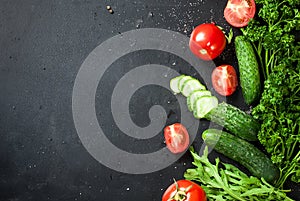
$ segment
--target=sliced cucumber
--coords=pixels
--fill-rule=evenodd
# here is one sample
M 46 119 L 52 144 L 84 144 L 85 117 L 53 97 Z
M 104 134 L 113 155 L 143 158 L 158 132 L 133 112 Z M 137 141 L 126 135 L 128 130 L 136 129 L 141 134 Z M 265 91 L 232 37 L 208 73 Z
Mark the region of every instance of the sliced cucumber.
M 199 82 L 200 81 L 194 78 L 191 79 L 189 79 L 184 82 L 182 87 L 181 92 L 185 97 L 188 97 L 193 91 L 198 90 L 204 90 L 207 88 Z
M 203 96 L 197 99 L 196 100 L 193 107 L 194 107 L 193 111 L 194 117 L 199 119 L 202 118 L 209 112 L 214 108 L 216 108 L 218 105 L 218 99 L 214 96 Z
M 180 91 L 181 92 L 182 92 L 183 86 L 186 81 L 191 79 L 195 79 L 190 76 L 186 76 L 186 75 L 182 77 L 178 82 L 178 88 Z
M 180 79 L 184 77 L 186 75 L 181 75 L 179 76 L 178 76 L 170 80 L 170 87 L 172 91 L 176 94 L 180 93 L 179 87 L 178 89 L 179 84 L 178 84 Z
M 195 100 L 196 100 L 201 97 L 204 96 L 211 96 L 211 92 L 207 90 L 196 90 L 192 92 L 187 98 L 187 104 L 189 111 L 193 111 Z

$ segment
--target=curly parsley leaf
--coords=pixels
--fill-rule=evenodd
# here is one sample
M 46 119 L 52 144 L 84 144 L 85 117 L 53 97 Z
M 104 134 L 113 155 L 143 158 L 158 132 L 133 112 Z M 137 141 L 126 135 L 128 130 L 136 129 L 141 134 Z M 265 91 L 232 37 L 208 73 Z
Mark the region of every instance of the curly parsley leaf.
M 279 167 L 281 174 L 279 179 L 275 185 L 281 189 L 288 178 L 295 182 L 300 182 L 300 100 L 300 43 L 296 41 L 296 35 L 300 33 L 300 13 L 299 8 L 300 4 L 300 0 L 255 0 L 258 5 L 258 13 L 256 17 L 250 21 L 248 26 L 242 30 L 243 34 L 252 42 L 258 55 L 264 77 L 264 90 L 259 104 L 252 111 L 253 116 L 261 122 L 261 129 L 258 135 L 259 140 L 271 157 L 272 161 Z

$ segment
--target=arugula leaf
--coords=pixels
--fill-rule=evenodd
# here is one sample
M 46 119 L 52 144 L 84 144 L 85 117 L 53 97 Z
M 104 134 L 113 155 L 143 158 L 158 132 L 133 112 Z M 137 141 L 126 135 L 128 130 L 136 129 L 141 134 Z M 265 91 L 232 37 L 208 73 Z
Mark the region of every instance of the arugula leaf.
M 209 199 L 221 201 L 239 200 L 240 201 L 262 201 L 260 200 L 276 201 L 280 200 L 287 201 L 291 201 L 291 198 L 287 197 L 286 193 L 287 191 L 277 189 L 269 184 L 264 180 L 260 180 L 257 178 L 252 176 L 248 176 L 243 172 L 236 167 L 230 164 L 222 163 L 219 158 L 215 158 L 215 164 L 211 163 L 208 158 L 208 147 L 205 147 L 204 154 L 200 157 L 191 146 L 190 151 L 194 160 L 193 164 L 195 165 L 195 169 L 187 169 L 184 175 L 185 179 L 193 180 L 202 184 L 202 187 L 205 191 L 208 198 Z

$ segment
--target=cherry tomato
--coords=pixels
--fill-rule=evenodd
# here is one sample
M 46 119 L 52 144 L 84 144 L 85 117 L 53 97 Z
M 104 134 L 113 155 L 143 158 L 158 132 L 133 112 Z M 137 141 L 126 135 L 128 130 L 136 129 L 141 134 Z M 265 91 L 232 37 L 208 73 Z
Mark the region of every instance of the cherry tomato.
M 190 49 L 194 55 L 195 54 L 198 57 L 204 60 L 211 60 L 215 58 L 220 55 L 223 51 L 226 45 L 226 39 L 224 34 L 215 24 L 211 23 L 206 23 L 198 26 L 193 30 L 190 38 L 189 45 Z
M 164 134 L 165 140 L 167 147 L 171 152 L 176 154 L 184 151 L 188 148 L 189 144 L 189 135 L 187 130 L 183 125 L 179 123 L 176 123 L 165 127 L 164 130 Z
M 254 17 L 256 10 L 255 0 L 228 0 L 228 2 L 224 10 L 224 16 L 227 22 L 231 25 L 235 27 L 243 27 L 247 25 L 250 20 L 250 19 Z
M 212 81 L 213 87 L 219 94 L 224 96 L 228 96 L 234 93 L 238 85 L 238 81 L 235 69 L 230 65 L 222 65 L 215 68 L 212 73 Z
M 187 180 L 179 180 L 168 187 L 166 191 L 164 193 L 162 197 L 162 201 L 205 201 L 207 200 L 206 195 L 203 189 L 197 184 L 191 181 Z

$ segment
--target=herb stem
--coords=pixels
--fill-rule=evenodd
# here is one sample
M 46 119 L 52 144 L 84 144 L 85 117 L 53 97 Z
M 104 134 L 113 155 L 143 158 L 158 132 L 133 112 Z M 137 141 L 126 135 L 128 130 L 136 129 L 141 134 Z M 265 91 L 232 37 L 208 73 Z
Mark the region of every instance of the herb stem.
M 270 60 L 269 58 L 271 53 L 270 54 L 270 50 L 266 49 L 265 50 L 265 56 L 264 54 L 265 60 L 265 64 L 266 74 L 267 78 L 268 78 L 270 74 L 272 69 L 270 67 L 270 62 L 269 64 Z
M 252 46 L 254 47 L 254 51 L 255 50 L 259 60 L 260 65 L 259 65 L 261 68 L 261 70 L 263 74 L 263 78 L 265 79 L 267 78 L 265 70 L 265 64 L 263 62 L 262 55 L 261 57 L 262 48 L 262 44 L 261 40 L 259 41 L 257 47 L 252 41 Z

